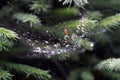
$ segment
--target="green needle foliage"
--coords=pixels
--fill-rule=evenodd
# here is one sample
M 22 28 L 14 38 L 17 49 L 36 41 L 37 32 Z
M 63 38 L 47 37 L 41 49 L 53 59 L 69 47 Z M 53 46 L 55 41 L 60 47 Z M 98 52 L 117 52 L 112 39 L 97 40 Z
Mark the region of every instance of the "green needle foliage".
M 82 47 L 88 50 L 93 50 L 93 46 L 94 44 L 88 40 L 87 39 L 83 39 L 81 43 Z
M 0 61 L 0 66 L 2 66 L 6 69 L 10 70 L 10 71 L 14 70 L 20 73 L 25 73 L 26 75 L 26 77 L 28 77 L 32 75 L 33 76 L 37 79 L 40 80 L 51 80 L 51 77 L 48 73 L 48 71 L 41 70 L 36 68 L 25 65 L 13 63 L 4 61 Z
M 6 71 L 2 70 L 0 70 L 0 80 L 12 80 L 12 77 L 13 75 Z
M 64 37 L 65 33 L 64 35 L 64 28 L 66 28 L 70 31 L 70 35 L 75 32 L 76 32 L 76 27 L 79 23 L 79 20 L 70 20 L 72 21 L 67 21 L 61 24 L 57 25 L 55 29 L 53 30 L 55 33 L 55 35 L 58 35 L 60 37 Z M 61 33 L 60 34 L 60 32 L 61 32 Z
M 89 70 L 85 68 L 77 68 L 79 69 L 72 70 L 67 80 L 94 80 L 94 77 L 90 70 Z
M 0 28 L 0 51 L 4 50 L 8 50 L 8 48 L 12 47 L 13 43 L 14 40 L 18 39 L 18 37 L 16 33 L 10 30 L 4 28 Z
M 4 28 L 0 28 L 0 36 L 13 40 L 16 40 L 14 39 L 18 38 L 17 34 L 14 32 L 10 30 Z
M 83 28 L 85 32 L 91 32 L 95 33 L 92 31 L 96 30 L 96 29 L 98 25 L 98 21 L 97 20 L 93 20 L 86 18 L 83 24 L 81 20 L 79 23 L 79 26 L 80 30 Z M 84 26 L 81 25 L 84 24 Z
M 88 4 L 88 0 L 60 0 L 58 1 L 63 1 L 63 5 L 68 4 L 70 4 L 71 6 L 72 2 L 74 2 L 76 6 L 81 7 L 82 7 L 86 4 Z
M 95 6 L 102 8 L 100 7 L 105 8 L 106 8 L 115 10 L 120 11 L 120 7 L 119 9 L 120 5 L 120 0 L 90 0 L 89 2 Z
M 70 8 L 60 8 L 53 10 L 49 13 L 49 15 L 55 17 L 53 18 L 58 18 L 59 20 L 59 18 L 63 20 L 65 19 L 69 19 L 68 20 L 73 18 L 79 15 L 77 14 L 80 12 L 76 11 L 78 10 L 73 7 Z
M 53 25 L 58 24 L 65 21 L 69 21 L 74 19 L 74 20 L 78 18 L 79 14 L 79 11 L 74 7 L 66 8 L 68 7 L 64 7 L 60 8 L 57 8 L 52 10 L 45 14 L 46 15 L 41 16 L 41 19 L 46 23 L 48 24 L 46 25 Z
M 112 71 L 120 72 L 120 59 L 118 58 L 111 58 L 100 62 L 97 66 L 97 68 L 101 70 L 101 69 L 105 70 Z
M 103 16 L 103 14 L 99 11 L 87 11 L 86 16 L 88 19 L 97 20 L 101 20 Z
M 38 1 L 33 1 L 31 5 L 30 3 L 30 9 L 32 12 L 33 10 L 35 14 L 40 14 L 42 12 L 47 11 L 47 1 L 45 0 L 36 0 Z
M 106 71 L 102 71 L 102 74 L 106 75 L 105 76 L 110 78 L 114 80 L 120 80 L 120 73 L 116 72 L 111 72 L 104 70 Z
M 81 74 L 81 76 L 82 80 L 94 80 L 94 78 L 93 74 L 89 71 L 83 71 Z
M 73 45 L 74 44 L 80 48 L 82 47 L 83 48 L 87 50 L 93 50 L 93 46 L 94 44 L 88 40 L 87 39 L 83 39 L 78 37 L 79 38 L 75 38 L 77 39 L 73 41 Z
M 36 15 L 24 13 L 16 13 L 13 15 L 13 19 L 17 19 L 15 20 L 20 21 L 24 23 L 29 23 L 30 27 L 36 27 L 41 26 L 41 21 Z
M 48 33 L 52 33 L 53 35 L 60 38 L 64 38 L 65 34 L 64 33 L 64 28 L 66 28 L 70 30 L 70 35 L 72 35 L 72 33 L 76 32 L 76 27 L 79 23 L 79 20 L 70 20 L 72 21 L 67 21 L 63 23 L 57 24 L 59 25 L 51 26 L 42 26 L 36 29 L 39 31 L 40 31 L 45 34 L 48 35 Z M 48 32 L 47 34 L 46 32 L 47 30 Z
M 103 27 L 105 29 L 115 28 L 119 28 L 120 22 L 120 14 L 116 14 L 116 15 L 109 17 L 108 17 L 104 19 L 100 22 L 100 27 Z

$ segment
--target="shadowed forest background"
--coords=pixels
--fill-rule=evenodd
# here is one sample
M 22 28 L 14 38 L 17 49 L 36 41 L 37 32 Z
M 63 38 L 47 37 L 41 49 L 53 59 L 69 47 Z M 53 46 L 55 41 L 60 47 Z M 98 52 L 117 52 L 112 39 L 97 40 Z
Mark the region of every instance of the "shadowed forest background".
M 120 29 L 120 0 L 0 0 L 0 80 L 120 80 L 120 33 L 119 35 Z

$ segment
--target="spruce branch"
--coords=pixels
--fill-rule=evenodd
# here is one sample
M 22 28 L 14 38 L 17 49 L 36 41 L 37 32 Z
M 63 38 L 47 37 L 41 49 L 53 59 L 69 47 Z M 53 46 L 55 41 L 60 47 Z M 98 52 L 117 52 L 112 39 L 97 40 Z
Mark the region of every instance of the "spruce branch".
M 13 75 L 6 71 L 0 69 L 0 80 L 12 80 L 12 77 Z
M 109 58 L 111 59 L 104 60 L 99 63 L 96 68 L 100 69 L 101 71 L 101 69 L 104 70 L 113 71 L 120 72 L 120 58 Z
M 11 71 L 14 70 L 18 72 L 19 73 L 25 73 L 27 76 L 28 77 L 31 75 L 35 77 L 36 79 L 41 80 L 51 80 L 51 75 L 48 74 L 48 71 L 46 71 L 32 67 L 26 65 L 18 64 L 10 62 L 4 61 L 0 61 L 0 66 L 4 66 L 2 67 L 5 68 Z

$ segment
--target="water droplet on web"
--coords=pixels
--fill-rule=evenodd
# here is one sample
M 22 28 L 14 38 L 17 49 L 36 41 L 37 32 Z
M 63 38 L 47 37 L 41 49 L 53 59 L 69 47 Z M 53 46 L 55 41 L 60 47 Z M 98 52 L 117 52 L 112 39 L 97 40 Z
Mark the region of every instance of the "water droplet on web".
M 94 43 L 90 42 L 90 47 L 93 47 L 94 45 Z
M 47 44 L 50 42 L 47 41 L 43 41 Z
M 70 47 L 69 43 L 68 45 L 64 46 L 67 48 Z
M 28 41 L 31 41 L 31 39 L 28 39 Z
M 56 52 L 52 51 L 51 54 L 54 55 L 55 53 Z
M 37 40 L 35 40 L 35 42 L 40 42 Z
M 29 32 L 26 33 L 29 34 Z
M 47 33 L 50 31 L 46 30 L 46 34 Z

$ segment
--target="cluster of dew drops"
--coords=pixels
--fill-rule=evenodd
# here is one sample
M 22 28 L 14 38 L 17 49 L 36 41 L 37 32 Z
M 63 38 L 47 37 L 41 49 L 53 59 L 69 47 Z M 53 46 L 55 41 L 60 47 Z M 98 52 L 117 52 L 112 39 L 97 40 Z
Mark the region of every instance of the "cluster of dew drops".
M 65 43 L 57 43 L 52 46 L 54 47 L 50 47 L 49 45 L 49 41 L 45 41 L 43 42 L 47 45 L 43 47 L 41 47 L 33 45 L 32 50 L 33 53 L 38 54 L 43 54 L 48 55 L 46 56 L 50 58 L 53 54 L 54 55 L 64 53 L 72 52 L 76 51 L 79 47 L 82 47 L 80 45 L 76 44 L 69 44 L 68 41 L 70 38 L 72 41 L 76 40 L 76 38 L 80 37 L 81 38 L 85 36 L 86 32 L 85 33 L 84 28 L 82 28 L 78 27 L 81 25 L 76 26 L 76 33 L 72 33 L 71 37 L 70 34 L 69 36 L 70 32 L 67 28 L 64 28 L 64 31 L 63 31 L 65 35 L 64 37 L 64 41 L 63 42 Z M 84 26 L 85 22 L 85 19 L 81 19 L 80 21 L 82 22 L 82 26 Z M 89 46 L 92 47 L 94 46 L 94 43 L 92 42 L 90 42 Z M 80 30 L 83 34 L 79 36 L 80 35 L 75 34 L 79 32 Z M 82 50 L 84 51 L 83 48 Z M 61 46 L 62 44 L 62 48 Z M 48 30 L 47 31 L 48 33 Z

